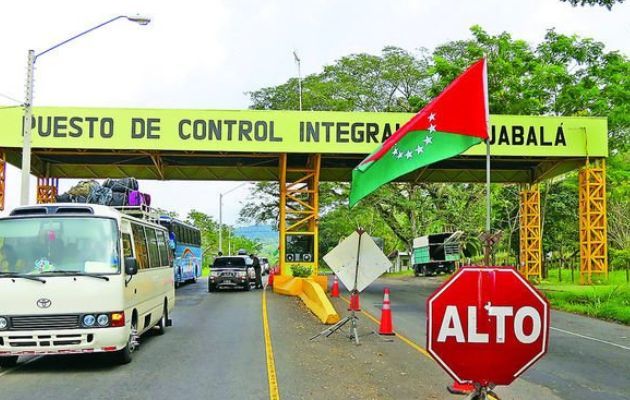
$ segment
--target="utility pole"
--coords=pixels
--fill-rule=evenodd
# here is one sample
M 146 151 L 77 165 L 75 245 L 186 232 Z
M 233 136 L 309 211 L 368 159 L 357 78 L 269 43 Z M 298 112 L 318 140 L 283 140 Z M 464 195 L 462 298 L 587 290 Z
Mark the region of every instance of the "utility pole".
M 294 58 L 297 65 L 298 73 L 298 80 L 299 100 L 299 110 L 302 111 L 302 88 L 301 67 L 301 61 L 297 54 L 297 53 L 294 49 L 293 54 Z

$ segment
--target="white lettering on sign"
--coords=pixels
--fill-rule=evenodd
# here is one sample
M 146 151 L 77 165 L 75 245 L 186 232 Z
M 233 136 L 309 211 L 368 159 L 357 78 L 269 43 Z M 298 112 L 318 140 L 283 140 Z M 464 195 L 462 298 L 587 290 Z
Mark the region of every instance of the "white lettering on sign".
M 520 307 L 514 315 L 514 309 L 512 306 L 493 306 L 488 303 L 484 308 L 488 316 L 495 318 L 496 326 L 495 339 L 496 343 L 505 343 L 506 333 L 506 321 L 508 317 L 514 316 L 513 321 L 513 329 L 516 339 L 523 344 L 530 344 L 536 341 L 540 337 L 542 326 L 541 316 L 534 307 L 528 306 Z M 464 332 L 462 323 L 457 306 L 451 305 L 446 307 L 444 315 L 438 335 L 437 342 L 445 342 L 449 337 L 453 337 L 457 343 L 490 343 L 489 332 L 479 332 L 477 327 L 478 309 L 476 306 L 467 306 L 467 325 L 468 327 L 467 338 Z M 531 332 L 525 333 L 525 322 L 527 318 L 531 319 Z
M 484 307 L 487 311 L 489 316 L 494 316 L 496 319 L 496 343 L 505 343 L 505 317 L 513 315 L 513 308 L 505 306 L 492 306 L 488 305 Z
M 439 333 L 437 341 L 440 342 L 445 342 L 448 337 L 454 336 L 458 343 L 465 342 L 465 339 L 461 323 L 456 306 L 447 306 L 445 313 Z
M 536 341 L 541 331 L 541 320 L 540 316 L 534 307 L 527 306 L 521 308 L 516 314 L 514 320 L 514 324 L 515 334 L 518 340 L 523 343 L 527 344 L 532 343 Z M 525 334 L 523 330 L 524 322 L 525 318 L 529 317 L 532 321 L 532 332 L 528 335 Z

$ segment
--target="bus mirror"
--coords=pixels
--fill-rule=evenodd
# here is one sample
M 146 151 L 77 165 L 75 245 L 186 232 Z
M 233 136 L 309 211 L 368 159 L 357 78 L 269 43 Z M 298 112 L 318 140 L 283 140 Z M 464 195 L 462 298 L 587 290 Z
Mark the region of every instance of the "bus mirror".
M 127 275 L 132 276 L 136 274 L 137 274 L 138 270 L 137 262 L 135 258 L 133 257 L 125 257 L 125 271 Z

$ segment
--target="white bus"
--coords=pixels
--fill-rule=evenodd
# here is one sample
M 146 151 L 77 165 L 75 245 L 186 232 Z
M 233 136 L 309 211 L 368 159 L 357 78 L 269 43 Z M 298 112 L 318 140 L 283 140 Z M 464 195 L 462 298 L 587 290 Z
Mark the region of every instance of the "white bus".
M 172 255 L 168 245 L 168 232 L 156 223 L 127 215 L 109 207 L 89 204 L 50 204 L 15 208 L 6 218 L 0 218 L 0 368 L 16 365 L 19 355 L 55 355 L 73 353 L 111 352 L 114 359 L 120 363 L 129 363 L 141 334 L 154 328 L 161 334 L 170 323 L 169 317 L 175 302 Z

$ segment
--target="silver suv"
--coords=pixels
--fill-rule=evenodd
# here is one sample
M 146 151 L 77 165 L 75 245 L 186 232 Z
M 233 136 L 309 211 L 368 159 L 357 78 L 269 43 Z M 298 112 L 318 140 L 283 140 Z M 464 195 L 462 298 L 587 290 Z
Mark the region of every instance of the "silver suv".
M 211 268 L 208 283 L 208 291 L 211 292 L 221 288 L 241 288 L 247 291 L 251 290 L 251 284 L 255 282 L 255 273 L 252 259 L 248 256 L 239 255 L 237 256 L 226 256 L 216 257 Z

